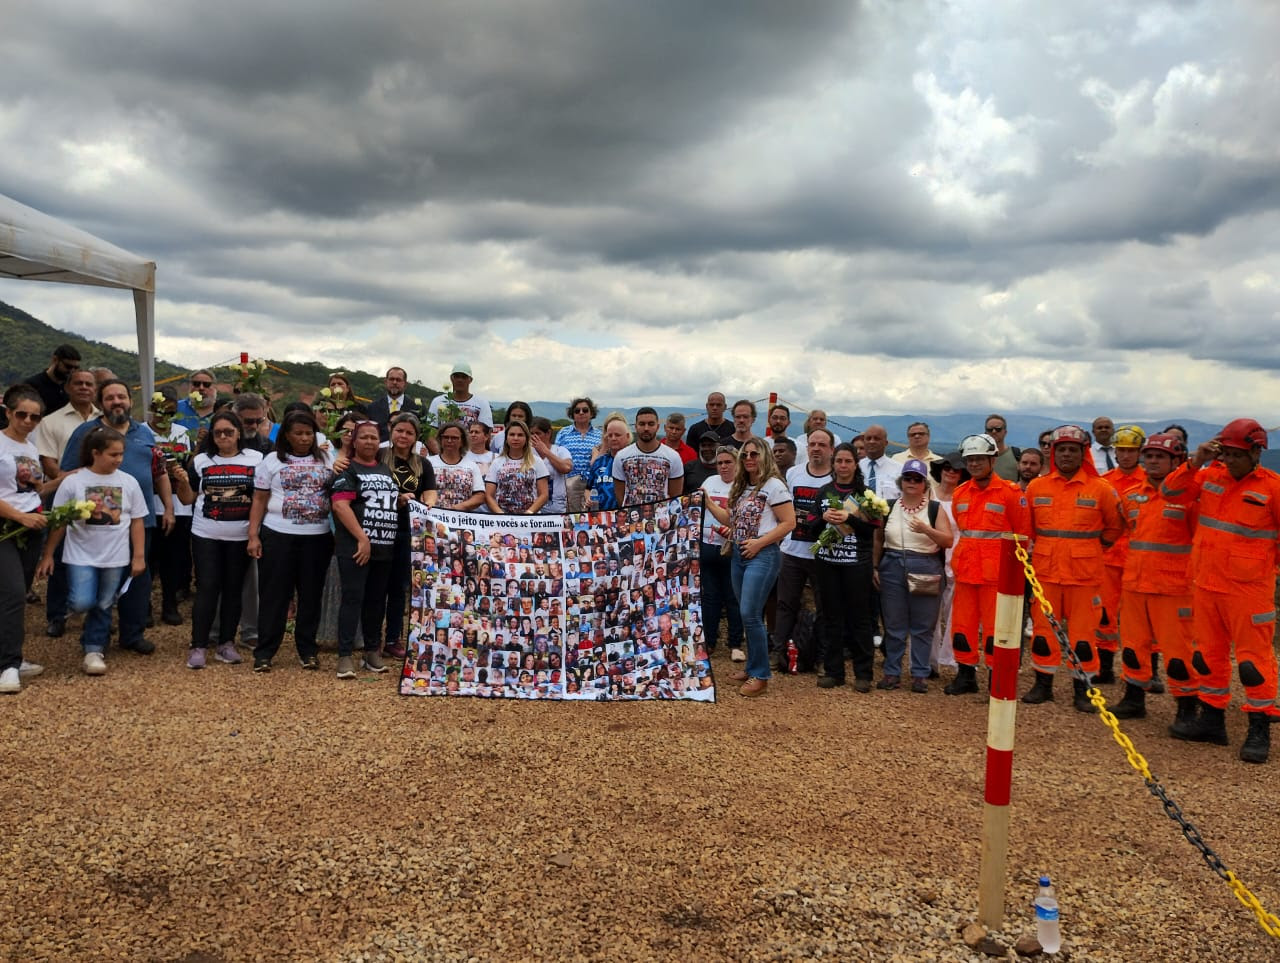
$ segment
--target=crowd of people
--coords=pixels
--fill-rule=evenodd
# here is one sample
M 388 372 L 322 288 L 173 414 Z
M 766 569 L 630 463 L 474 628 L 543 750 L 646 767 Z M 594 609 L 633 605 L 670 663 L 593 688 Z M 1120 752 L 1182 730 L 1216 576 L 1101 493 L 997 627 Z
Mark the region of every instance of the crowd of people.
M 1256 421 L 1239 418 L 1191 452 L 1178 425 L 1152 435 L 1104 417 L 1042 433 L 1034 448 L 1008 445 L 1006 419 L 993 413 L 950 454 L 932 452 L 927 422 L 910 425 L 905 449 L 890 456 L 886 429 L 871 424 L 845 442 L 814 409 L 793 438 L 790 408 L 770 406 L 765 437 L 756 436 L 757 405 L 712 392 L 697 423 L 642 406 L 631 421 L 580 396 L 568 404 L 561 429 L 515 400 L 497 425 L 489 402 L 473 392 L 470 365 L 454 364 L 450 389 L 425 408 L 405 394 L 408 373 L 393 366 L 378 397 L 363 402 L 340 371 L 323 388 L 324 404 L 289 403 L 277 417 L 268 398 L 246 390 L 220 399 L 210 370 L 192 373 L 187 397 L 162 387 L 137 421 L 130 386 L 104 369 L 83 370 L 78 351 L 64 344 L 43 371 L 6 391 L 0 447 L 0 691 L 17 692 L 41 667 L 23 659 L 23 614 L 35 577 L 46 577 L 47 634 L 62 637 L 70 613 L 85 613 L 81 642 L 85 673 L 103 674 L 114 611 L 120 648 L 149 655 L 153 571 L 161 583 L 161 621 L 192 626 L 187 666 L 240 662 L 246 646 L 255 672 L 270 672 L 289 627 L 302 668 L 319 669 L 318 635 L 331 560 L 337 571 L 337 677 L 355 678 L 356 663 L 375 673 L 406 654 L 402 636 L 411 581 L 409 504 L 504 515 L 604 511 L 688 495 L 703 511 L 700 574 L 707 644 L 714 649 L 722 617 L 741 695 L 763 695 L 774 670 L 816 671 L 821 689 L 844 686 L 849 666 L 857 692 L 908 687 L 923 694 L 943 670 L 954 670 L 946 695 L 979 692 L 978 670 L 994 646 L 996 585 L 1002 538 L 1022 535 L 1054 623 L 1033 603 L 1026 635 L 1035 679 L 1023 702 L 1051 702 L 1065 644 L 1075 656 L 1073 705 L 1093 713 L 1090 688 L 1123 681 L 1118 717 L 1144 716 L 1148 694 L 1168 690 L 1178 705 L 1170 732 L 1178 738 L 1225 745 L 1233 651 L 1249 726 L 1240 758 L 1265 762 L 1278 694 L 1274 628 L 1280 477 L 1258 464 L 1268 436 Z

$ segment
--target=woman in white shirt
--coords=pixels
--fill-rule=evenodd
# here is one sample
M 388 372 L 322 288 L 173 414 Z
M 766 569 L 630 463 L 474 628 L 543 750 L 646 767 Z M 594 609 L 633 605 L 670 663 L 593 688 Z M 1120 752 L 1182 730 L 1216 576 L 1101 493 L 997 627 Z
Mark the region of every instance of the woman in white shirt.
M 506 429 L 501 454 L 495 457 L 486 476 L 486 500 L 491 512 L 497 514 L 537 514 L 549 497 L 549 472 L 545 462 L 535 454 L 531 445 L 528 427 L 519 421 L 512 421 Z
M 748 645 L 746 668 L 730 677 L 744 683 L 739 690 L 742 695 L 752 697 L 764 694 L 771 674 L 768 649 L 768 636 L 763 617 L 764 603 L 776 580 L 781 561 L 780 542 L 795 526 L 795 514 L 791 492 L 778 471 L 769 444 L 752 434 L 742 444 L 726 511 L 711 499 L 703 498 L 704 507 L 721 523 L 729 526 L 733 545 L 731 567 L 733 588 L 738 601 Z
M 743 646 L 743 627 L 732 585 L 731 558 L 723 553 L 729 529 L 704 511 L 700 537 L 700 559 L 703 619 L 708 649 L 714 650 L 717 643 L 721 613 L 728 618 L 728 641 L 734 661 L 745 661 Z M 703 497 L 727 509 L 729 494 L 737 466 L 737 453 L 727 445 L 716 451 L 714 463 L 717 473 L 707 478 L 702 484 Z
M 217 614 L 219 640 L 213 657 L 222 663 L 237 664 L 243 661 L 233 642 L 242 612 L 242 590 L 251 559 L 247 551 L 250 512 L 253 504 L 255 470 L 264 458 L 257 450 L 244 448 L 242 427 L 237 416 L 226 410 L 213 415 L 201 448 L 189 461 L 188 470 L 176 469 L 174 473 L 178 498 L 184 505 L 193 506 L 191 542 L 198 590 L 192 613 L 192 633 L 187 666 L 192 669 L 204 669 L 212 625 Z

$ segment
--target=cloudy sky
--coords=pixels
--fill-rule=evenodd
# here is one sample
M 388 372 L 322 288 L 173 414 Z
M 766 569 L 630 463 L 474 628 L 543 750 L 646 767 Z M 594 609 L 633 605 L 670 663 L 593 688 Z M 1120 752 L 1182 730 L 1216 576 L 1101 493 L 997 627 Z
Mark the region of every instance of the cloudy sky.
M 196 367 L 240 352 L 380 370 L 397 361 L 426 383 L 442 384 L 454 359 L 470 360 L 483 395 L 551 399 L 586 390 L 606 404 L 696 404 L 711 386 L 754 399 L 774 390 L 800 406 L 887 413 L 1003 408 L 1128 416 L 1274 414 L 1280 340 L 1280 5 L 1269 0 L 1031 3 L 1024 0 L 727 2 L 566 0 L 371 3 L 45 3 L 25 17 L 17 0 L 1 0 L 0 191 L 158 262 L 157 353 Z M 132 299 L 112 291 L 2 282 L 0 298 L 85 335 L 133 347 Z

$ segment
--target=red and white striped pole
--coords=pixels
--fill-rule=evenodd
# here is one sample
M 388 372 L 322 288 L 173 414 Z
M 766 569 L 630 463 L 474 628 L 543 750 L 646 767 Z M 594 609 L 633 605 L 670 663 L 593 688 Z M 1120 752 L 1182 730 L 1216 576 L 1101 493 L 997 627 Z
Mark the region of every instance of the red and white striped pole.
M 1000 929 L 1003 923 L 1013 754 L 1017 700 L 1016 689 L 1023 624 L 1024 570 L 1016 555 L 1016 545 L 1021 537 L 1008 532 L 1002 539 L 991 668 L 981 861 L 979 885 L 979 921 L 990 929 Z

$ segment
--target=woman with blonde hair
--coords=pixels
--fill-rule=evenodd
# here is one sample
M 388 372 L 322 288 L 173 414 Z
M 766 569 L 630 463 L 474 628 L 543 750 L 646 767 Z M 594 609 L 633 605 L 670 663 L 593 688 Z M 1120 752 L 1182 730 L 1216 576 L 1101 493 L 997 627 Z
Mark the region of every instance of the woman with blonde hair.
M 780 565 L 780 541 L 795 528 L 795 513 L 791 492 L 778 470 L 768 443 L 752 434 L 741 446 L 726 510 L 710 498 L 703 498 L 704 508 L 729 529 L 732 542 L 731 577 L 747 640 L 748 656 L 745 671 L 736 672 L 731 678 L 744 683 L 740 689 L 742 696 L 753 697 L 764 693 L 771 674 L 768 650 L 768 636 L 763 617 L 765 601 L 776 580 Z
M 545 462 L 535 454 L 530 443 L 529 429 L 524 422 L 516 420 L 509 423 L 504 434 L 501 453 L 494 458 L 486 476 L 486 500 L 491 512 L 497 514 L 536 514 L 549 499 L 549 471 Z

